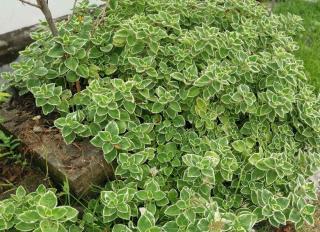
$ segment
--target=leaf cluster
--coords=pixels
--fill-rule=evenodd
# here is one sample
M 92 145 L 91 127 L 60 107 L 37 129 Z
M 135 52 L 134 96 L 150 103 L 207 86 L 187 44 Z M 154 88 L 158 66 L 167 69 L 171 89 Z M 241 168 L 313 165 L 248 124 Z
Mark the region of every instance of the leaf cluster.
M 75 139 L 90 138 L 93 145 L 102 149 L 106 162 L 117 162 L 116 174 L 119 179 L 108 185 L 101 195 L 104 222 L 115 231 L 250 231 L 255 223 L 265 220 L 278 227 L 291 220 L 298 228 L 305 222 L 312 224 L 314 208 L 310 203 L 316 198 L 314 185 L 307 180 L 319 168 L 320 120 L 320 98 L 313 93 L 313 88 L 307 84 L 302 62 L 296 59 L 293 54 L 298 48 L 291 36 L 302 30 L 300 17 L 289 15 L 271 15 L 253 0 L 187 0 L 125 0 L 121 1 L 111 0 L 105 13 L 99 8 L 89 6 L 86 1 L 82 2 L 72 20 L 67 25 L 64 21 L 58 25 L 60 35 L 53 38 L 47 30 L 41 30 L 33 34 L 35 42 L 22 52 L 22 61 L 13 65 L 14 72 L 2 75 L 13 85 L 20 88 L 22 93 L 31 92 L 45 114 L 55 111 L 61 113 L 54 125 L 60 129 L 66 143 L 72 143 Z
M 52 190 L 46 188 L 42 185 L 40 185 L 35 192 L 27 194 L 26 190 L 21 186 L 17 188 L 16 193 L 11 195 L 11 197 L 0 202 L 0 230 L 3 231 L 21 231 L 54 232 L 81 231 L 75 224 L 78 216 L 78 211 L 70 206 L 58 206 L 57 198 L 55 194 Z

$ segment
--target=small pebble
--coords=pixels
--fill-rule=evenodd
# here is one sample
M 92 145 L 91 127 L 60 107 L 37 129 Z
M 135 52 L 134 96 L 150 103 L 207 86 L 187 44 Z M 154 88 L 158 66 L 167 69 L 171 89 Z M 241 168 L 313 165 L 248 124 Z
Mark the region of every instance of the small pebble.
M 34 125 L 33 130 L 35 133 L 43 132 L 43 128 L 42 128 L 39 126 L 35 126 Z
M 37 121 L 41 119 L 41 116 L 39 115 L 35 116 L 32 118 L 32 120 Z

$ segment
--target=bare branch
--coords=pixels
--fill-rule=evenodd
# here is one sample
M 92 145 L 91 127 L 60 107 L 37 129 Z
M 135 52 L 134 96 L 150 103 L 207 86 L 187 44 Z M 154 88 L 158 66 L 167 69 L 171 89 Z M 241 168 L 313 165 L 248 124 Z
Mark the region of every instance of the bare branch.
M 38 8 L 40 8 L 39 5 L 32 3 L 26 0 L 17 0 L 19 1 L 23 4 L 25 4 Z
M 39 7 L 43 13 L 45 17 L 51 31 L 54 37 L 58 35 L 58 31 L 54 22 L 51 12 L 49 8 L 46 0 L 37 0 L 37 3 Z
M 24 4 L 26 4 L 37 8 L 41 10 L 45 17 L 51 31 L 54 37 L 58 35 L 58 31 L 55 24 L 50 10 L 48 6 L 48 1 L 46 0 L 36 0 L 37 4 L 32 3 L 27 0 L 17 0 Z

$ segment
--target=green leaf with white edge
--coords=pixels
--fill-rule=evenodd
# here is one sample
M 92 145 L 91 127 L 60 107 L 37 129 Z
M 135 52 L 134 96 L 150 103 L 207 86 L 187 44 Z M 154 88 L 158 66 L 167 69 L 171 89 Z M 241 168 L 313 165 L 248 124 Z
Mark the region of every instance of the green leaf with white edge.
M 108 112 L 108 113 L 111 118 L 120 120 L 120 111 L 117 109 L 111 109 L 113 110 L 109 109 Z
M 77 48 L 74 46 L 70 46 L 66 45 L 68 46 L 63 46 L 63 48 L 64 52 L 69 54 L 70 55 L 75 55 L 77 51 Z
M 74 141 L 76 137 L 76 134 L 75 133 L 71 133 L 68 135 L 63 137 L 66 144 L 72 144 Z
M 42 206 L 44 206 L 48 208 L 53 208 L 57 206 L 57 198 L 55 194 L 51 191 L 49 191 L 44 194 L 43 194 L 39 200 L 38 204 Z
M 58 232 L 59 230 L 59 223 L 57 222 L 55 222 L 47 220 L 44 220 L 40 222 L 40 226 L 41 232 Z
M 146 201 L 148 198 L 148 192 L 145 190 L 141 190 L 139 191 L 134 195 L 141 201 Z
M 219 164 L 220 160 L 220 156 L 214 151 L 207 151 L 206 150 L 205 157 L 209 158 L 211 166 L 214 167 L 215 167 Z
M 66 77 L 67 81 L 73 83 L 79 80 L 81 78 L 73 71 L 68 71 L 66 75 Z
M 181 211 L 176 205 L 172 205 L 170 206 L 166 209 L 164 213 L 169 216 L 176 216 L 180 214 L 181 212 Z
M 83 228 L 81 228 L 81 227 L 74 224 L 73 223 L 70 227 L 69 225 L 69 232 L 78 232 L 83 230 Z M 60 227 L 62 227 L 62 224 L 60 224 L 59 230 L 64 231 L 66 231 Z
M 110 142 L 112 141 L 112 137 L 113 135 L 108 131 L 101 131 L 97 133 L 99 134 L 98 135 L 101 140 L 101 141 L 106 142 Z
M 267 185 L 271 185 L 272 184 L 277 180 L 278 176 L 277 172 L 273 170 L 269 170 L 266 175 L 266 181 Z
M 105 143 L 104 143 L 102 147 L 103 151 L 103 152 L 105 155 L 111 153 L 114 148 L 114 147 L 111 143 L 107 142 Z
M 191 167 L 187 168 L 185 172 L 187 177 L 194 178 L 200 177 L 201 176 L 201 172 L 199 168 L 195 167 Z
M 112 135 L 119 135 L 119 129 L 118 124 L 114 121 L 110 121 L 105 128 L 106 132 L 107 131 Z
M 36 210 L 29 210 L 24 212 L 18 216 L 19 220 L 23 221 L 21 222 L 30 223 L 34 223 L 42 219 L 41 218 L 41 217 Z
M 180 102 L 173 101 L 175 102 L 171 102 L 169 105 L 170 108 L 176 112 L 181 112 L 181 107 L 179 103 Z
M 131 47 L 133 47 L 136 43 L 137 41 L 136 34 L 132 32 L 130 33 L 129 33 L 126 39 L 127 45 Z
M 125 212 L 117 211 L 117 216 L 122 219 L 126 220 L 130 220 L 131 214 L 131 209 L 130 206 L 128 212 Z
M 237 218 L 237 220 L 241 226 L 242 227 L 247 231 L 249 231 L 253 227 L 256 222 L 257 218 L 254 214 L 247 214 L 246 213 L 239 215 Z
M 29 224 L 31 223 L 18 222 L 14 227 L 16 230 L 21 231 L 35 231 L 35 230 L 37 226 L 37 224 L 33 223 Z
M 100 50 L 106 53 L 108 53 L 112 50 L 113 46 L 113 44 L 108 44 L 108 45 L 104 47 L 100 47 Z
M 64 221 L 71 221 L 75 222 L 77 220 L 78 212 L 79 214 L 78 210 L 72 207 L 68 206 L 63 206 L 63 209 L 66 209 L 66 214 L 64 216 Z
M 128 204 L 124 203 L 121 203 L 117 205 L 117 211 L 121 212 L 122 213 L 126 213 L 130 212 L 130 206 Z
M 110 150 L 108 153 L 104 153 L 104 159 L 109 163 L 110 163 L 117 157 L 117 153 L 116 149 L 114 149 Z
M 64 52 L 61 46 L 57 44 L 56 44 L 50 48 L 47 53 L 48 56 L 54 58 L 58 58 L 63 57 L 64 53 Z
M 316 210 L 316 206 L 309 204 L 307 204 L 307 206 L 306 204 L 302 210 L 302 213 L 306 215 L 312 215 L 314 214 Z
M 159 226 L 154 226 L 150 228 L 148 228 L 150 229 L 146 231 L 148 232 L 162 232 L 163 231 L 162 228 L 158 227 Z
M 26 191 L 23 186 L 19 186 L 16 191 L 16 196 L 21 199 L 22 198 L 25 196 L 26 196 Z
M 150 69 L 146 69 L 148 70 L 146 71 L 147 75 L 151 77 L 156 78 L 158 77 L 158 73 L 157 73 L 156 69 L 152 68 L 148 68 Z
M 64 63 L 68 69 L 69 69 L 75 72 L 79 64 L 79 63 L 78 59 L 73 57 L 70 57 L 66 59 Z
M 89 77 L 90 72 L 88 66 L 83 64 L 80 64 L 76 69 L 76 74 L 80 76 L 80 77 L 87 78 Z
M 284 210 L 289 207 L 290 201 L 290 199 L 284 197 L 280 197 L 276 199 L 277 205 L 282 209 L 280 210 Z
M 66 215 L 67 211 L 63 206 L 58 206 L 60 207 L 55 207 L 52 211 L 52 217 L 56 220 L 62 219 L 65 215 Z
M 151 113 L 152 112 L 153 113 L 159 113 L 163 111 L 164 109 L 164 105 L 160 104 L 162 103 L 155 102 L 152 107 Z
M 246 149 L 246 145 L 244 141 L 242 140 L 239 140 L 232 142 L 232 147 L 237 151 L 241 153 L 245 151 Z
M 154 193 L 153 191 L 153 196 L 156 201 L 160 201 L 164 199 L 165 197 L 166 199 L 166 194 L 164 192 L 160 191 L 155 191 Z
M 139 232 L 146 232 L 155 225 L 155 219 L 153 214 L 147 210 L 143 212 L 138 221 L 137 226 Z
M 195 86 L 200 87 L 204 87 L 209 85 L 212 81 L 207 75 L 202 75 L 202 76 L 195 80 L 194 85 Z
M 302 215 L 302 218 L 306 221 L 304 222 L 308 222 L 306 223 L 312 226 L 314 226 L 314 222 L 315 223 L 313 215 L 309 215 L 306 214 Z
M 276 163 L 274 159 L 272 158 L 263 158 L 258 161 L 257 160 L 256 167 L 259 169 L 263 171 L 267 171 L 271 169 L 274 169 L 276 167 Z
M 201 91 L 200 88 L 193 86 L 192 87 L 188 89 L 187 93 L 187 97 L 192 98 L 193 98 L 199 95 Z
M 134 114 L 136 108 L 136 104 L 132 102 L 128 101 L 124 101 L 123 104 L 124 108 L 128 111 L 129 114 Z
M 170 76 L 174 79 L 180 81 L 184 81 L 185 79 L 184 75 L 178 72 L 174 72 L 176 73 L 172 73 Z
M 279 223 L 279 224 L 286 225 L 286 216 L 280 211 L 275 211 L 273 214 L 273 219 Z
M 48 115 L 50 113 L 54 111 L 55 107 L 54 105 L 46 104 L 42 106 L 42 110 L 44 115 Z
M 112 208 L 107 206 L 105 206 L 102 213 L 103 217 L 111 217 L 111 216 L 116 214 L 117 210 L 116 208 Z
M 249 163 L 255 166 L 257 163 L 261 158 L 261 157 L 259 153 L 255 153 L 251 155 L 249 159 Z
M 104 72 L 105 70 L 105 74 L 109 76 L 110 75 L 114 74 L 117 70 L 118 69 L 116 65 L 109 65 L 105 68 Z
M 173 120 L 173 125 L 176 127 L 183 127 L 185 124 L 186 123 L 184 117 L 181 115 L 176 116 Z
M 272 217 L 268 218 L 268 221 L 273 227 L 278 228 L 279 228 L 281 224 L 277 221 L 273 218 L 275 217 Z
M 44 76 L 48 73 L 48 69 L 44 67 L 38 67 L 40 68 L 36 68 L 34 72 L 35 75 L 40 76 Z

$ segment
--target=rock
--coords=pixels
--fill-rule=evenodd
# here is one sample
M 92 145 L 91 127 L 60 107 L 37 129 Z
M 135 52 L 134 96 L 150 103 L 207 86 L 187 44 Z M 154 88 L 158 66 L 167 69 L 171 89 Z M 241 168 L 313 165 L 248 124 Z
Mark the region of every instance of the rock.
M 320 171 L 316 173 L 310 178 L 313 182 L 314 182 L 316 187 L 317 187 L 319 194 L 320 192 Z
M 21 140 L 22 145 L 19 150 L 28 159 L 32 161 L 33 165 L 37 165 L 46 173 L 48 172 L 50 177 L 56 184 L 61 186 L 67 179 L 72 193 L 79 197 L 92 195 L 92 186 L 104 185 L 108 180 L 113 179 L 113 167 L 105 162 L 103 156 L 102 151 L 92 146 L 88 140 L 84 140 L 70 145 L 65 144 L 59 132 L 54 129 L 49 129 L 44 126 L 44 118 L 35 117 L 40 120 L 34 120 L 35 115 L 33 115 L 29 112 L 15 109 L 11 110 L 6 110 L 4 104 L 0 110 L 0 114 L 4 120 L 0 126 L 1 129 L 13 135 L 17 138 Z

